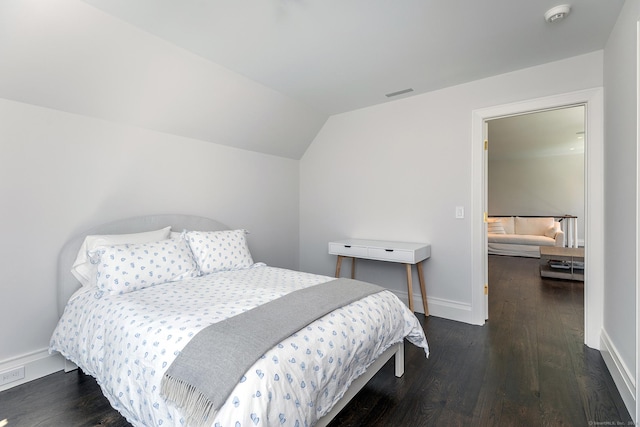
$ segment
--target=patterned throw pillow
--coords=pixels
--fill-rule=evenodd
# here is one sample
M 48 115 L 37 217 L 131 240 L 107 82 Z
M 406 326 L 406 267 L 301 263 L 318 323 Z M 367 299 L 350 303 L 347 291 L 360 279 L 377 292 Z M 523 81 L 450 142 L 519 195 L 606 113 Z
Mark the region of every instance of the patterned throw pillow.
M 157 241 L 169 238 L 172 227 L 168 226 L 162 229 L 146 232 L 126 234 L 110 235 L 87 235 L 81 247 L 71 270 L 72 273 L 83 286 L 95 286 L 96 271 L 97 265 L 88 254 L 101 246 L 111 246 L 116 245 L 145 243 Z
M 224 231 L 213 231 L 209 232 L 197 231 L 186 231 L 187 240 L 200 270 L 203 274 L 207 274 L 216 272 L 242 269 L 247 268 L 254 264 L 247 243 L 245 230 L 226 230 Z
M 168 282 L 180 280 L 200 275 L 198 269 L 185 238 L 181 237 L 177 239 L 168 239 L 150 243 L 117 245 L 97 248 L 90 253 L 92 257 L 98 256 L 96 283 L 99 289 L 114 294 L 121 294 Z
M 503 226 L 500 220 L 497 221 L 489 221 L 488 223 L 488 227 L 487 231 L 488 233 L 497 234 L 506 234 Z

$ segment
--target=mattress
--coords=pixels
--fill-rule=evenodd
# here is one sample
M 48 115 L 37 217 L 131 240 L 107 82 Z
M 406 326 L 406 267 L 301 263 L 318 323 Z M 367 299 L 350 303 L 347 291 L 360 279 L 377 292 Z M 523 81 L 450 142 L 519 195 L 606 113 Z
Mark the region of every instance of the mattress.
M 334 278 L 270 267 L 260 263 L 246 269 L 221 272 L 155 286 L 120 295 L 98 292 L 95 288 L 83 287 L 71 297 L 51 339 L 50 350 L 59 352 L 95 378 L 112 405 L 135 426 L 187 425 L 182 411 L 162 396 L 160 384 L 164 373 L 187 343 L 200 331 L 210 324 L 224 320 L 293 291 L 328 281 Z M 277 344 L 267 352 L 246 372 L 210 425 L 215 426 L 309 426 L 326 414 L 343 395 L 348 387 L 387 348 L 406 339 L 428 352 L 428 345 L 421 326 L 413 313 L 390 291 L 382 291 L 333 311 Z M 247 325 L 258 332 L 269 325 Z

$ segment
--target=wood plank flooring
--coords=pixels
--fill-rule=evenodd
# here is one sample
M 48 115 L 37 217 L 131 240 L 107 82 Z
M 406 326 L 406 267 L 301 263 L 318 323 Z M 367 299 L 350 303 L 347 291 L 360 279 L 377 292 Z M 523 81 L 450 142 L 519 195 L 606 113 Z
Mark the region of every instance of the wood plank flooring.
M 584 426 L 605 423 L 609 425 L 631 425 L 631 420 L 599 352 L 583 346 L 583 283 L 539 278 L 537 259 L 489 256 L 490 318 L 485 326 L 479 327 L 438 318 L 418 315 L 425 329 L 431 348 L 430 358 L 410 344 L 406 344 L 406 374 L 400 379 L 394 378 L 392 362 L 387 364 L 340 414 L 330 427 L 387 426 Z M 93 379 L 79 372 L 65 374 L 60 372 L 0 393 L 0 426 L 6 418 L 8 427 L 59 426 L 91 426 L 124 427 L 130 426 L 107 402 Z

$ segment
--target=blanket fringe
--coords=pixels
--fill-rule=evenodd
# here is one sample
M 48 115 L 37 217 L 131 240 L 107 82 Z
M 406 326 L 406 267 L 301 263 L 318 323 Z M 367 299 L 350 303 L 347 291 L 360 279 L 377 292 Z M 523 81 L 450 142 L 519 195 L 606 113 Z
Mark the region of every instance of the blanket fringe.
M 166 398 L 174 403 L 185 412 L 187 419 L 187 425 L 197 427 L 206 426 L 208 420 L 210 424 L 217 411 L 212 402 L 194 387 L 186 382 L 165 374 L 162 379 L 161 384 L 161 388 L 162 392 Z

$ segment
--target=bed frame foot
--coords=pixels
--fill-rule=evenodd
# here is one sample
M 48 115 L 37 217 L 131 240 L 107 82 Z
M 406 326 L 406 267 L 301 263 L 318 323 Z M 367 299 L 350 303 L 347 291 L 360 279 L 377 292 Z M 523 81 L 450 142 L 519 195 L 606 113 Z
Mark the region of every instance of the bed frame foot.
M 401 342 L 398 347 L 398 349 L 396 353 L 395 354 L 395 376 L 399 378 L 403 376 L 405 368 L 404 342 Z
M 74 363 L 66 359 L 65 358 L 64 365 L 64 372 L 67 373 L 78 369 L 78 366 Z
M 343 396 L 326 415 L 319 419 L 317 423 L 314 427 L 326 427 L 347 404 L 386 363 L 395 355 L 395 373 L 396 377 L 402 376 L 404 372 L 404 340 L 390 347 L 369 367 L 365 373 L 356 379 L 346 391 Z

